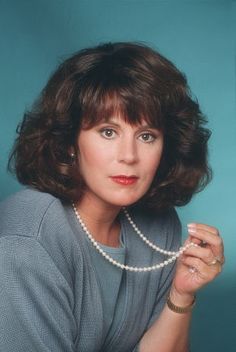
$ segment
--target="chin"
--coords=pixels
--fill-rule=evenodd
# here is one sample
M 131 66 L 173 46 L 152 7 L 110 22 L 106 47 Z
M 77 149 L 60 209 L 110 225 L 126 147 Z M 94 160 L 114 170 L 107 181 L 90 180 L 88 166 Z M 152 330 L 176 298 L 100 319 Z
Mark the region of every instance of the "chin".
M 112 204 L 120 207 L 127 207 L 132 205 L 136 203 L 140 200 L 141 197 L 137 198 L 138 197 L 131 197 L 133 198 L 125 199 L 117 199 L 117 200 L 116 202 L 113 198 Z

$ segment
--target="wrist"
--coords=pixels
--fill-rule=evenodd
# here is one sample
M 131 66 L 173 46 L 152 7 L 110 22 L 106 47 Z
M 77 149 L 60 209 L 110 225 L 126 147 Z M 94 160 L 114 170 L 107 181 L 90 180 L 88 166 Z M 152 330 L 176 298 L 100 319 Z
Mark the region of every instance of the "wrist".
M 174 287 L 172 287 L 169 293 L 170 300 L 171 300 L 175 305 L 183 307 L 191 305 L 194 302 L 195 298 L 195 294 L 193 293 L 181 293 Z
M 179 314 L 179 313 L 182 314 L 191 312 L 195 304 L 196 299 L 195 295 L 191 294 L 181 294 L 173 288 L 172 288 L 167 298 L 167 307 L 172 311 Z
M 167 298 L 167 306 L 170 310 L 174 312 L 174 313 L 183 314 L 191 312 L 195 304 L 196 298 L 193 299 L 192 303 L 186 306 L 181 306 L 175 305 L 171 300 L 169 295 Z

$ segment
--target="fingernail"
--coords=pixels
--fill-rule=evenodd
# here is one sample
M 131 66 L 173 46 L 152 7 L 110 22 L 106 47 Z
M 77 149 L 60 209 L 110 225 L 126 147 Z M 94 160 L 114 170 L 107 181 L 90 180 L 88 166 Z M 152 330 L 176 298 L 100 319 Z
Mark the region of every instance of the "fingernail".
M 190 228 L 195 228 L 196 226 L 196 224 L 194 223 L 191 223 L 187 224 L 187 227 Z
M 191 233 L 196 233 L 196 229 L 191 227 L 188 227 L 188 232 Z

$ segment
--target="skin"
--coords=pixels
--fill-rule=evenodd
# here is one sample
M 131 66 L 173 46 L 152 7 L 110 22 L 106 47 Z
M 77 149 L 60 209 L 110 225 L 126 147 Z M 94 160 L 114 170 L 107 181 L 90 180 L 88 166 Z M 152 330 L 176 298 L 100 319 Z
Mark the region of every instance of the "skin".
M 120 118 L 113 118 L 106 122 L 101 123 L 88 130 L 82 130 L 79 135 L 78 142 L 80 170 L 87 186 L 86 198 L 89 194 L 90 198 L 101 206 L 105 203 L 111 207 L 117 207 L 119 210 L 121 206 L 133 204 L 144 195 L 150 186 L 159 164 L 163 148 L 163 134 L 158 130 L 149 126 L 144 121 L 142 125 L 132 126 Z M 117 175 L 134 175 L 138 177 L 138 181 L 133 185 L 127 187 L 114 183 L 109 177 Z
M 141 124 L 134 126 L 126 123 L 121 117 L 117 116 L 88 130 L 80 130 L 77 143 L 78 149 L 78 160 L 81 172 L 87 187 L 81 201 L 77 204 L 77 208 L 88 228 L 98 242 L 114 247 L 119 246 L 119 238 L 120 226 L 116 219 L 121 207 L 131 205 L 140 199 L 148 190 L 160 163 L 163 149 L 163 135 L 161 131 L 147 125 L 145 121 Z M 175 305 L 183 307 L 190 305 L 193 301 L 193 297 L 199 289 L 214 279 L 220 273 L 224 260 L 224 250 L 222 241 L 216 228 L 208 225 L 197 223 L 188 224 L 189 236 L 185 243 L 192 242 L 197 243 L 198 247 L 190 247 L 178 260 L 175 274 L 170 291 L 170 298 Z M 143 336 L 140 343 L 140 352 L 188 352 L 188 337 L 191 313 L 179 314 L 172 311 L 166 305 L 158 319 Z M 110 177 L 116 175 L 135 175 L 139 178 L 133 185 L 121 185 L 114 182 Z M 210 264 L 217 257 L 218 261 L 214 265 Z M 188 268 L 195 268 L 195 272 L 190 272 Z
M 90 129 L 82 129 L 79 134 L 78 139 L 78 161 L 80 166 L 80 170 L 87 187 L 83 197 L 78 205 L 78 209 L 87 225 L 97 240 L 104 244 L 115 246 L 119 244 L 119 225 L 116 220 L 117 215 L 120 211 L 122 206 L 127 206 L 136 202 L 146 193 L 149 188 L 160 162 L 163 148 L 163 133 L 149 125 L 144 120 L 142 124 L 132 126 L 119 117 L 114 117 L 107 121 L 99 124 Z M 137 180 L 134 184 L 128 185 L 117 184 L 111 177 L 119 175 L 136 176 Z
M 176 305 L 182 307 L 190 305 L 193 301 L 193 297 L 199 289 L 213 280 L 218 276 L 225 261 L 223 243 L 216 228 L 204 224 L 194 223 L 188 225 L 189 236 L 186 241 L 185 244 L 191 241 L 199 245 L 199 247 L 190 247 L 178 261 L 176 271 L 169 294 L 172 302 Z M 191 318 L 191 312 L 183 314 L 176 313 L 171 311 L 166 304 L 159 318 L 144 335 L 140 344 L 140 352 L 189 352 L 188 342 L 189 330 Z M 214 265 L 209 265 L 216 257 L 220 260 Z M 196 268 L 194 273 L 188 271 L 190 267 Z M 202 241 L 207 244 L 201 246 Z

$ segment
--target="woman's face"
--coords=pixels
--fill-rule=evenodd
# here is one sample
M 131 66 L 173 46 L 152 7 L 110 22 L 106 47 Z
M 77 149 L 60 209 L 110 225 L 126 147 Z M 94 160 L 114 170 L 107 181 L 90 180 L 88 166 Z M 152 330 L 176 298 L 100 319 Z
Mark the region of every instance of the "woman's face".
M 87 197 L 90 201 L 96 202 L 98 206 L 103 203 L 112 206 L 127 206 L 136 202 L 146 193 L 149 188 L 160 162 L 163 148 L 163 134 L 157 129 L 149 125 L 144 121 L 140 124 L 134 126 L 129 124 L 119 117 L 112 117 L 107 122 L 102 122 L 87 130 L 81 130 L 78 137 L 78 156 L 81 173 L 87 187 L 83 197 Z

